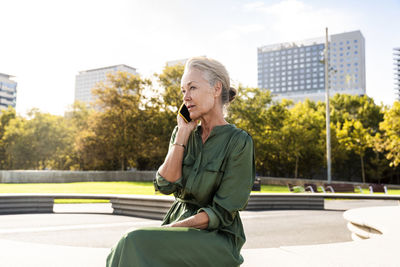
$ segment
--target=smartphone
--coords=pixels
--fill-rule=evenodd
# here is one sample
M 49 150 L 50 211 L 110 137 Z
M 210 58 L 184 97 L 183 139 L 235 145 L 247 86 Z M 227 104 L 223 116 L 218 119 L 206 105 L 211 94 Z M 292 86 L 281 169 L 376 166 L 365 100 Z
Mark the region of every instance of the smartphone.
M 178 113 L 185 121 L 187 123 L 191 121 L 190 114 L 188 109 L 185 104 L 182 104 L 180 108 L 179 109 Z

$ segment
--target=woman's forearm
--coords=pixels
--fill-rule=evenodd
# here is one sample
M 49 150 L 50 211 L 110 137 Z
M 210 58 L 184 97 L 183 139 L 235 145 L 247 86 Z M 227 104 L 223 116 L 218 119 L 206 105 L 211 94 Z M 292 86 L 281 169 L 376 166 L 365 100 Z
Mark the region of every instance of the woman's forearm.
M 169 225 L 167 226 L 174 227 L 191 227 L 201 229 L 205 229 L 208 227 L 209 219 L 209 218 L 206 212 L 201 212 L 197 214 L 181 221 L 176 222 Z
M 175 143 L 179 145 L 174 145 L 169 149 L 168 153 L 164 162 L 160 167 L 158 171 L 159 171 L 160 175 L 170 182 L 175 182 L 181 177 L 182 173 L 182 164 L 184 152 L 184 147 L 182 145 L 186 146 L 187 144 L 190 133 L 190 130 L 184 129 L 179 128 L 176 134 Z
M 167 156 L 164 162 L 160 167 L 158 171 L 159 171 L 160 175 L 168 181 L 170 182 L 174 182 L 178 180 L 181 176 L 182 174 L 182 164 L 184 149 L 184 147 L 178 146 L 172 146 L 168 152 Z

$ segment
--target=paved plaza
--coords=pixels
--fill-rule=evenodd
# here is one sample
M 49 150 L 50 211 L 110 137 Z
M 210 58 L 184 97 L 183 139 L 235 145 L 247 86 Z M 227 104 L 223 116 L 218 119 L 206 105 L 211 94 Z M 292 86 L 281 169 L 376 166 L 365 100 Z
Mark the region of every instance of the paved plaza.
M 3 266 L 83 266 L 87 267 L 102 266 L 110 248 L 123 234 L 131 229 L 149 226 L 159 226 L 161 221 L 133 217 L 112 215 L 112 209 L 110 204 L 59 204 L 54 207 L 55 214 L 34 214 L 0 215 L 0 255 Z M 325 210 L 297 210 L 275 211 L 245 211 L 241 213 L 247 240 L 242 252 L 245 257 L 257 257 L 258 250 L 264 248 L 276 248 L 284 246 L 296 246 L 346 242 L 351 242 L 351 236 L 343 216 L 344 211 L 351 208 L 374 206 L 385 206 L 398 205 L 398 201 L 368 200 L 333 200 L 325 202 Z M 255 266 L 248 264 L 252 261 L 247 261 L 244 266 Z

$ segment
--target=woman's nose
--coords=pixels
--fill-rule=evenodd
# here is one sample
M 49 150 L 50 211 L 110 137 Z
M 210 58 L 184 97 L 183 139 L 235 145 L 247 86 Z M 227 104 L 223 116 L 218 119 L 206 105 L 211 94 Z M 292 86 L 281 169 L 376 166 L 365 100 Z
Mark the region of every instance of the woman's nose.
M 187 91 L 186 91 L 183 97 L 184 100 L 187 101 L 191 99 L 189 90 Z

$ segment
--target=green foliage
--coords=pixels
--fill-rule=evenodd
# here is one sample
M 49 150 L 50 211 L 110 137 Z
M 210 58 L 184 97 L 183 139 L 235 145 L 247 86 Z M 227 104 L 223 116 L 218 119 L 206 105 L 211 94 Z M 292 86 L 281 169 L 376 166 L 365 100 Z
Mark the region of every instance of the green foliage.
M 170 135 L 176 124 L 176 113 L 183 100 L 180 88 L 181 79 L 184 69 L 182 65 L 166 66 L 160 74 L 154 74 L 154 82 L 122 71 L 109 76 L 107 82 L 98 84 L 93 91 L 96 97 L 91 107 L 77 101 L 63 117 L 42 113 L 35 109 L 29 112 L 27 117 L 18 116 L 12 108 L 0 112 L 0 168 L 5 169 L 54 169 L 77 170 L 126 170 L 132 168 L 142 170 L 157 169 L 162 163 L 167 152 Z M 295 104 L 289 100 L 274 101 L 269 91 L 239 86 L 236 100 L 230 105 L 227 120 L 250 133 L 255 145 L 257 174 L 265 176 L 313 178 L 324 179 L 326 174 L 326 154 L 325 103 L 308 101 Z M 371 98 L 338 94 L 331 98 L 331 136 L 333 180 L 400 183 L 400 105 L 397 101 L 391 109 L 376 105 Z
M 2 143 L 6 160 L 3 165 L 4 168 L 13 169 L 65 169 L 68 164 L 68 155 L 73 143 L 73 133 L 65 122 L 62 117 L 44 113 L 41 113 L 37 110 L 33 109 L 28 114 L 28 119 L 16 117 L 8 122 L 4 129 L 4 133 L 2 137 Z
M 383 133 L 382 136 L 378 136 L 377 140 L 378 146 L 376 147 L 378 151 L 386 151 L 386 157 L 390 162 L 390 166 L 394 166 L 397 167 L 400 163 L 400 102 L 396 101 L 391 109 L 387 110 L 384 116 L 384 121 L 380 123 L 380 129 Z

